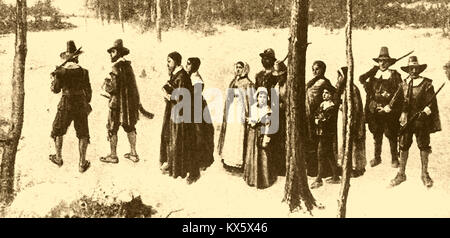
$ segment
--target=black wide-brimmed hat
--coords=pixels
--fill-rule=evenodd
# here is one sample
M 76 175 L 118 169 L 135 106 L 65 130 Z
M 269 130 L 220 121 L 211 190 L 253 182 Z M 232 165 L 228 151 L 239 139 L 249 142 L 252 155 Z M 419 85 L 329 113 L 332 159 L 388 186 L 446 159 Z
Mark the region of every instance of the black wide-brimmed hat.
M 417 56 L 410 56 L 409 59 L 408 64 L 409 65 L 400 67 L 404 72 L 410 73 L 410 72 L 412 68 L 416 68 L 418 72 L 418 74 L 422 73 L 427 67 L 427 64 L 419 64 Z
M 129 49 L 123 46 L 123 42 L 122 39 L 117 39 L 116 41 L 115 39 L 113 46 L 108 49 L 107 52 L 110 53 L 114 49 L 116 49 L 121 56 L 125 56 L 129 54 L 130 53 Z
M 269 58 L 275 61 L 276 61 L 275 53 L 273 49 L 269 48 L 267 49 L 263 51 L 265 52 L 258 54 L 263 58 Z
M 79 56 L 79 55 L 83 53 L 83 51 L 76 52 L 77 50 L 75 43 L 73 40 L 68 40 L 66 46 L 66 51 L 60 53 L 60 57 L 65 60 L 69 59 L 70 58 L 75 58 Z
M 391 64 L 395 63 L 396 59 L 390 57 L 388 47 L 382 46 L 384 47 L 381 47 L 379 56 L 377 57 L 379 58 L 373 58 L 374 61 L 378 63 L 381 60 L 386 60 L 390 62 Z

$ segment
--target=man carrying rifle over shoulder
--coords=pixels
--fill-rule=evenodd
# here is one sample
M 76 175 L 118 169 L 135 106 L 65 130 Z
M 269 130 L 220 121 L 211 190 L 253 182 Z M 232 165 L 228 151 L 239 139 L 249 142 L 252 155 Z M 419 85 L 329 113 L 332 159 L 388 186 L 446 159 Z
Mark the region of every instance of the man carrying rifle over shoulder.
M 428 159 L 431 152 L 430 139 L 430 134 L 441 130 L 441 126 L 437 101 L 435 92 L 432 84 L 432 80 L 419 75 L 427 68 L 427 64 L 419 64 L 416 56 L 411 56 L 407 66 L 401 67 L 401 69 L 410 75 L 410 80 L 403 82 L 402 87 L 403 98 L 402 113 L 399 121 L 402 128 L 400 136 L 400 164 L 399 171 L 395 178 L 390 183 L 391 186 L 397 186 L 406 180 L 406 176 L 405 172 L 409 149 L 411 147 L 413 134 L 415 135 L 417 144 L 420 150 L 420 154 L 422 165 L 422 173 L 421 178 L 425 186 L 429 188 L 433 186 L 433 181 L 430 177 L 428 171 Z M 409 126 L 406 126 L 407 122 Z
M 389 139 L 392 162 L 392 167 L 397 168 L 399 164 L 398 159 L 398 150 L 397 152 L 398 143 L 397 136 L 399 127 L 398 120 L 400 116 L 400 104 L 398 98 L 398 90 L 402 82 L 401 76 L 395 69 L 389 69 L 389 67 L 396 63 L 400 59 L 390 58 L 387 47 L 382 47 L 378 58 L 372 59 L 379 64 L 366 73 L 360 76 L 359 81 L 363 84 L 367 94 L 366 99 L 365 111 L 366 121 L 374 138 L 374 159 L 370 161 L 371 168 L 381 164 L 381 157 L 383 134 Z
M 88 125 L 88 116 L 91 110 L 90 103 L 92 95 L 92 91 L 87 70 L 78 65 L 78 56 L 82 53 L 81 48 L 77 50 L 74 41 L 67 41 L 67 51 L 60 53 L 61 59 L 65 60 L 63 64 L 56 69 L 52 74 L 53 80 L 51 84 L 51 88 L 52 92 L 57 93 L 61 92 L 62 96 L 58 106 L 58 110 L 55 118 L 53 124 L 51 135 L 55 142 L 56 153 L 49 156 L 50 161 L 61 167 L 63 165 L 62 154 L 63 137 L 73 120 L 77 136 L 79 139 L 79 151 L 80 155 L 79 170 L 83 174 L 90 166 L 90 162 L 86 160 L 86 152 L 90 137 Z

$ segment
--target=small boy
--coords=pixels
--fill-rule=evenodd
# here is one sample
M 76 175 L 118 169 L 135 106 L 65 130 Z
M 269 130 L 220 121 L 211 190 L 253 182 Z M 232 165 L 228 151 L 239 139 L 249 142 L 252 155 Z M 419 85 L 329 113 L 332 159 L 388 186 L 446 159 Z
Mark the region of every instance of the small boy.
M 335 158 L 333 150 L 333 139 L 336 135 L 336 128 L 337 110 L 338 108 L 332 100 L 332 96 L 330 92 L 325 88 L 322 95 L 323 101 L 320 105 L 315 114 L 316 134 L 319 142 L 317 151 L 318 169 L 318 174 L 316 180 L 311 185 L 311 189 L 315 189 L 321 187 L 323 184 L 322 179 L 323 167 L 325 162 L 328 162 L 331 168 L 333 174 L 331 178 L 326 181 L 332 184 L 336 184 L 340 183 L 340 179 L 337 172 L 337 167 Z

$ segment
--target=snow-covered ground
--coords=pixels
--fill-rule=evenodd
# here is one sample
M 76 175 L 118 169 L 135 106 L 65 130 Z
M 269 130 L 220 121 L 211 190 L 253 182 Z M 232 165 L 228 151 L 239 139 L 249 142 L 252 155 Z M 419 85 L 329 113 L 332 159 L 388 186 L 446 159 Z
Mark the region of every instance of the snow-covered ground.
M 68 204 L 84 195 L 117 197 L 125 201 L 134 196 L 141 195 L 143 202 L 154 207 L 158 212 L 157 216 L 165 217 L 170 211 L 180 210 L 170 217 L 310 217 L 302 213 L 289 214 L 286 204 L 280 203 L 283 197 L 285 178 L 280 176 L 275 185 L 265 190 L 257 190 L 246 185 L 242 178 L 228 173 L 223 169 L 218 156 L 212 167 L 205 171 L 198 182 L 190 186 L 182 179 L 175 180 L 159 172 L 159 148 L 164 102 L 159 93 L 161 87 L 167 79 L 166 55 L 175 50 L 183 54 L 183 63 L 190 56 L 200 57 L 202 61 L 200 71 L 205 81 L 207 89 L 217 88 L 224 91 L 233 76 L 233 64 L 240 60 L 247 61 L 251 68 L 251 79 L 261 68 L 259 54 L 266 48 L 272 47 L 281 60 L 287 53 L 288 29 L 271 29 L 240 31 L 230 27 L 220 27 L 217 34 L 206 37 L 200 34 L 174 30 L 163 33 L 163 42 L 158 44 L 154 32 L 142 34 L 126 25 L 126 32 L 122 33 L 118 25 L 102 25 L 96 20 L 89 19 L 87 29 L 83 19 L 71 19 L 81 27 L 65 31 L 37 32 L 28 33 L 28 49 L 25 84 L 25 120 L 16 165 L 16 185 L 17 195 L 6 216 L 11 217 L 42 217 L 63 200 Z M 414 142 L 408 163 L 407 171 L 408 181 L 396 188 L 388 188 L 389 180 L 395 176 L 397 170 L 390 168 L 389 149 L 386 139 L 382 154 L 384 163 L 375 168 L 367 167 L 366 175 L 351 181 L 347 213 L 347 217 L 450 217 L 450 162 L 446 154 L 450 152 L 449 128 L 450 122 L 448 95 L 450 91 L 446 86 L 438 97 L 443 127 L 443 131 L 432 136 L 433 153 L 430 159 L 430 173 L 435 182 L 434 187 L 428 190 L 423 186 L 420 177 L 420 163 L 419 152 Z M 72 39 L 86 52 L 80 57 L 80 64 L 89 69 L 91 82 L 94 92 L 92 102 L 93 111 L 89 117 L 91 141 L 88 151 L 88 158 L 93 164 L 85 174 L 78 173 L 78 144 L 73 127 L 69 128 L 63 147 L 64 167 L 58 168 L 48 160 L 48 155 L 53 152 L 53 142 L 50 137 L 51 127 L 60 95 L 51 94 L 49 74 L 59 62 L 59 53 L 65 50 L 66 41 Z M 109 69 L 110 61 L 106 50 L 116 38 L 121 38 L 132 53 L 126 58 L 131 59 L 137 78 L 142 102 L 145 107 L 156 114 L 155 120 L 141 119 L 137 125 L 138 141 L 137 146 L 141 161 L 136 164 L 122 158 L 118 165 L 103 164 L 97 159 L 109 152 L 109 145 L 106 139 L 107 100 L 99 95 L 100 87 Z M 414 49 L 420 62 L 429 64 L 423 75 L 432 78 L 436 88 L 446 80 L 442 67 L 450 58 L 450 40 L 441 37 L 439 30 L 430 29 L 408 30 L 385 29 L 381 30 L 356 30 L 353 34 L 353 45 L 355 60 L 355 77 L 369 69 L 373 64 L 372 58 L 377 57 L 381 46 L 389 46 L 391 57 L 398 57 Z M 344 32 L 311 27 L 309 31 L 309 44 L 307 56 L 307 77 L 312 78 L 309 68 L 314 60 L 321 59 L 327 63 L 327 76 L 335 84 L 337 68 L 346 64 Z M 5 118 L 9 115 L 14 35 L 0 36 L 0 115 Z M 327 184 L 321 188 L 313 191 L 313 195 L 326 209 L 313 211 L 314 217 L 336 217 L 339 186 Z M 212 114 L 220 118 L 223 108 L 222 101 L 217 94 L 207 96 Z M 120 130 L 118 150 L 119 156 L 129 151 L 127 138 L 124 132 Z M 371 134 L 367 134 L 367 159 L 372 159 L 373 145 Z M 398 69 L 408 61 L 404 59 L 393 67 Z M 147 77 L 139 77 L 144 69 Z

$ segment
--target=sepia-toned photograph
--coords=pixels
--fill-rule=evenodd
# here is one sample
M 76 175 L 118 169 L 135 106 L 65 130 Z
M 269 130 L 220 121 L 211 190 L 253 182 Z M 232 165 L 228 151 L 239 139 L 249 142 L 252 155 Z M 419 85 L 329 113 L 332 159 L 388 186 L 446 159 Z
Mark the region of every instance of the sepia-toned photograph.
M 0 0 L 0 218 L 450 218 L 450 212 L 450 88 L 450 6 L 450 0 L 30 0 Z M 216 227 L 200 227 L 187 223 L 177 229 L 183 232 L 217 232 Z M 258 223 L 244 231 L 266 232 L 270 228 Z

